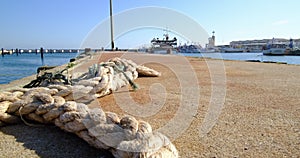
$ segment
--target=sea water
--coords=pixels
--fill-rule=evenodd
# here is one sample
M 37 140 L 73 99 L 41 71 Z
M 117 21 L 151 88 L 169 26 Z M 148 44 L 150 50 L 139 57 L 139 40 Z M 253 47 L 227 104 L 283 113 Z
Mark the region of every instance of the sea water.
M 76 57 L 78 53 L 48 53 L 44 54 L 44 61 L 41 60 L 40 54 L 36 54 L 32 53 L 33 54 L 20 54 L 17 57 L 16 54 L 10 55 L 6 55 L 3 57 L 0 56 L 0 84 L 5 84 L 15 80 L 19 79 L 35 74 L 38 67 L 45 65 L 52 66 L 56 66 L 68 63 L 70 59 Z M 278 62 L 290 64 L 295 64 L 300 65 L 300 56 L 265 56 L 261 53 L 180 53 L 178 54 L 183 56 L 200 57 L 204 57 L 217 59 L 232 60 L 239 60 L 243 61 L 252 60 L 263 62 Z
M 4 57 L 0 56 L 0 84 L 5 84 L 10 82 L 14 80 L 20 79 L 34 74 L 37 72 L 37 68 L 44 65 L 53 66 L 57 66 L 65 64 L 69 62 L 71 58 L 72 58 L 76 57 L 77 53 L 44 53 L 44 58 L 43 62 L 41 59 L 41 55 L 40 54 L 30 53 L 23 53 L 25 54 L 20 54 L 17 56 L 16 54 L 10 55 L 5 55 Z
M 182 53 L 179 55 L 194 57 L 203 57 L 216 59 L 233 60 L 249 61 L 249 60 L 253 61 L 268 62 L 274 62 L 283 63 L 300 65 L 300 56 L 266 56 L 261 53 Z

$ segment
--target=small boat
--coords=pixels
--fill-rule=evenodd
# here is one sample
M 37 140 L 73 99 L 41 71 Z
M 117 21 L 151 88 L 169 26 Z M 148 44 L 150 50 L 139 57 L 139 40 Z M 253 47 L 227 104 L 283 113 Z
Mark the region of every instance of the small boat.
M 273 56 L 283 55 L 287 54 L 289 49 L 290 49 L 288 45 L 285 43 L 276 42 L 274 38 L 272 38 L 274 39 L 265 46 L 263 51 L 263 55 L 275 55 Z
M 177 49 L 178 52 L 181 53 L 201 53 L 201 46 L 197 45 L 182 45 L 184 46 L 179 46 Z
M 273 43 L 268 45 L 267 44 L 267 48 L 263 50 L 263 55 L 283 55 L 287 54 L 288 50 L 288 46 L 286 44 L 282 43 Z
M 270 49 L 263 50 L 263 55 L 275 55 L 273 56 L 278 55 L 285 55 L 287 51 L 287 49 L 285 48 L 268 48 Z
M 296 56 L 300 56 L 300 49 L 298 47 L 294 47 L 294 44 L 293 39 L 290 39 L 289 49 L 288 50 L 285 55 Z

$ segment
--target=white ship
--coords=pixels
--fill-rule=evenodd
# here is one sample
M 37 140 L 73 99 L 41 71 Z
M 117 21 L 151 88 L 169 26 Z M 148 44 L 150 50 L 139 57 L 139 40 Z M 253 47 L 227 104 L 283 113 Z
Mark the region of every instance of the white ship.
M 154 53 L 163 54 L 167 53 L 168 54 L 172 54 L 172 52 L 174 48 L 174 46 L 177 46 L 177 39 L 175 36 L 174 38 L 170 40 L 169 37 L 168 33 L 167 33 L 165 34 L 164 35 L 165 39 L 164 37 L 162 40 L 158 38 L 153 38 L 151 41 L 152 47 L 151 45 L 150 52 L 150 53 Z
M 283 43 L 275 41 L 274 37 L 273 40 L 267 44 L 266 48 L 263 51 L 263 55 L 284 55 L 288 52 L 289 46 L 288 47 L 287 43 Z

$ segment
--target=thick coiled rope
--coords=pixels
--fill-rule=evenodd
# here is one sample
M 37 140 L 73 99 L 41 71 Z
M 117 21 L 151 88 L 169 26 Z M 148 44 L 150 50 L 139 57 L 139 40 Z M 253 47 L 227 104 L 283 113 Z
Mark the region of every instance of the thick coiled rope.
M 0 93 L 0 125 L 4 125 L 18 123 L 24 121 L 29 125 L 33 125 L 26 122 L 29 120 L 43 124 L 54 124 L 63 130 L 74 133 L 96 148 L 109 150 L 115 157 L 125 158 L 128 157 L 141 157 L 148 158 L 167 157 L 174 158 L 178 157 L 178 153 L 175 147 L 166 136 L 160 133 L 153 132 L 150 124 L 144 121 L 138 120 L 131 116 L 125 116 L 121 118 L 116 114 L 111 112 L 104 112 L 100 107 L 93 109 L 88 108 L 88 103 L 94 99 L 109 94 L 126 85 L 130 84 L 129 80 L 132 81 L 137 78 L 139 73 L 151 76 L 158 76 L 161 74 L 152 69 L 142 66 L 138 66 L 130 60 L 115 58 L 106 63 L 102 63 L 90 67 L 90 72 L 80 75 L 82 79 L 77 81 L 75 85 L 49 85 L 48 87 L 26 88 L 19 88 Z

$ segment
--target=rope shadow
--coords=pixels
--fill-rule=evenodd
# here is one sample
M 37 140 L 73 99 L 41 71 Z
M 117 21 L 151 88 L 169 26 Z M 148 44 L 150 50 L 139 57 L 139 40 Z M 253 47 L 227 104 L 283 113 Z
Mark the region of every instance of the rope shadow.
M 65 132 L 55 126 L 30 127 L 23 124 L 19 124 L 17 125 L 13 125 L 2 127 L 0 129 L 0 135 L 10 135 L 14 136 L 17 143 L 21 143 L 25 148 L 30 150 L 34 150 L 36 154 L 40 157 L 51 157 L 62 158 L 66 157 L 77 158 L 91 158 L 95 157 L 108 158 L 113 158 L 112 154 L 106 150 L 96 149 L 78 137 L 74 134 Z M 16 144 L 12 143 L 7 145 L 7 142 L 13 141 L 9 138 L 4 137 L 6 136 L 0 136 L 4 138 L 0 142 L 0 145 L 7 154 L 9 154 L 5 156 L 11 157 L 13 155 L 20 157 L 33 157 L 29 152 L 28 156 L 26 152 L 19 151 L 19 155 L 16 147 L 12 147 Z

